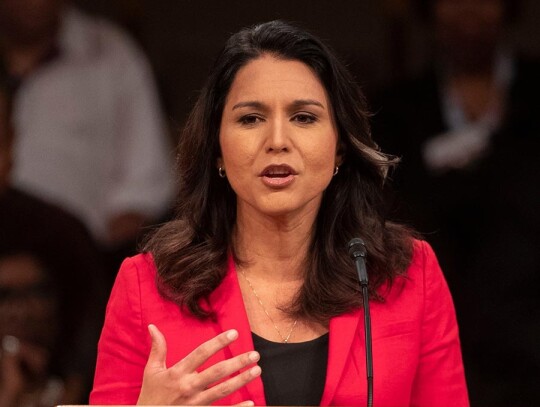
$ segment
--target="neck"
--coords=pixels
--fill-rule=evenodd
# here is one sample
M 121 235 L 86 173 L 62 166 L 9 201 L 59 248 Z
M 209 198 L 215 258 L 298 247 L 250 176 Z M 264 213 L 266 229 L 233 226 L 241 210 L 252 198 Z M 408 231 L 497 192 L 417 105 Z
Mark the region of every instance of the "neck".
M 237 221 L 234 240 L 237 253 L 250 271 L 251 275 L 273 281 L 296 281 L 303 279 L 305 261 L 307 257 L 317 211 L 314 209 L 298 214 L 275 217 L 261 215 L 250 208 L 238 208 Z
M 51 50 L 55 42 L 55 33 L 45 36 L 38 41 L 29 43 L 22 43 L 14 41 L 7 37 L 0 38 L 0 47 L 2 51 L 7 70 L 11 75 L 21 77 L 31 73 Z
M 494 77 L 494 65 L 492 62 L 491 64 L 487 64 L 481 67 L 475 67 L 469 68 L 465 66 L 452 66 L 448 73 L 448 77 L 452 80 L 468 79 L 487 80 L 491 81 Z
M 454 76 L 491 76 L 498 56 L 498 48 L 494 47 L 487 47 L 484 49 L 473 47 L 469 49 L 447 50 L 443 50 L 443 54 L 442 58 L 447 68 L 447 74 Z
M 467 119 L 471 121 L 476 121 L 483 117 L 491 111 L 501 114 L 502 104 L 504 100 L 504 89 L 497 79 L 493 67 L 492 69 L 479 72 L 466 72 L 454 73 L 447 78 L 447 85 L 450 91 L 456 97 Z

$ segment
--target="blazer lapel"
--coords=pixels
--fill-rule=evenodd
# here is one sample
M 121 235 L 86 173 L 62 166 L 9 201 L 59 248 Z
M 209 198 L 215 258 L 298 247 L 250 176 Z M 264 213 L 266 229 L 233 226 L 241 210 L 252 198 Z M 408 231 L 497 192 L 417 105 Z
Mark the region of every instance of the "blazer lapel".
M 222 282 L 210 296 L 210 302 L 213 310 L 216 312 L 217 322 L 223 331 L 231 329 L 236 329 L 239 334 L 239 338 L 228 346 L 229 358 L 250 351 L 254 350 L 251 331 L 238 281 L 233 258 L 230 256 L 228 262 L 228 271 Z M 263 386 L 261 376 L 255 379 L 239 390 L 245 398 L 244 400 L 251 400 L 257 405 L 266 405 Z
M 328 363 L 325 387 L 321 401 L 321 406 L 327 406 L 332 402 L 337 388 L 342 376 L 346 363 L 351 351 L 354 337 L 357 333 L 357 329 L 361 313 L 361 309 L 349 313 L 332 318 L 329 325 L 329 338 Z

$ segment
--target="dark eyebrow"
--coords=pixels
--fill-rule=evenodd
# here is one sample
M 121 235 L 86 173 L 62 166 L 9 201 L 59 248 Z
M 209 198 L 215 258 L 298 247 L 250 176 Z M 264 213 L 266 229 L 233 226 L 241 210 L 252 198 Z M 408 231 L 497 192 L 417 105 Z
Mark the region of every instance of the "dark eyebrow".
M 244 102 L 240 102 L 236 104 L 232 107 L 232 110 L 245 107 L 251 107 L 259 109 L 262 109 L 264 105 L 263 104 L 263 103 L 256 101 L 246 101 Z
M 316 100 L 310 99 L 300 99 L 293 101 L 292 106 L 294 108 L 303 107 L 301 106 L 312 105 L 317 106 L 324 109 L 325 108 L 323 104 Z M 264 103 L 257 101 L 243 101 L 245 102 L 240 102 L 236 104 L 232 107 L 232 110 L 245 107 L 250 107 L 260 109 L 264 109 Z
M 299 99 L 301 100 L 296 100 L 292 103 L 292 107 L 296 108 L 308 105 L 312 105 L 317 106 L 323 109 L 325 109 L 324 105 L 318 101 L 317 100 L 309 99 Z

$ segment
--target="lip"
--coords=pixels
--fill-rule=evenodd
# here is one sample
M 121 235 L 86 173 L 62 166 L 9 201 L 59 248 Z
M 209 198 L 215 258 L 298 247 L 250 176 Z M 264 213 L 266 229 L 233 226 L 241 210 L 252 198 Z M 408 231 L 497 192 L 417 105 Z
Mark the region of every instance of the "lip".
M 296 170 L 290 166 L 286 164 L 273 164 L 264 168 L 259 175 L 261 178 L 263 183 L 268 186 L 272 188 L 282 188 L 290 185 L 298 174 Z

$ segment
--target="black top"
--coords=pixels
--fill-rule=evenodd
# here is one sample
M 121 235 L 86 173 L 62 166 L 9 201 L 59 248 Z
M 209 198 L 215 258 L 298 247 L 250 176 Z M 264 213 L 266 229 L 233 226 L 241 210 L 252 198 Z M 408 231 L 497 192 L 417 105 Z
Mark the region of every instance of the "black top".
M 310 341 L 299 343 L 278 343 L 269 341 L 253 333 L 252 334 L 254 346 L 261 356 L 259 363 L 262 370 L 262 378 L 267 405 L 282 406 L 286 405 L 301 406 L 312 406 L 319 405 L 322 397 L 325 383 L 328 354 L 329 335 L 327 334 Z

